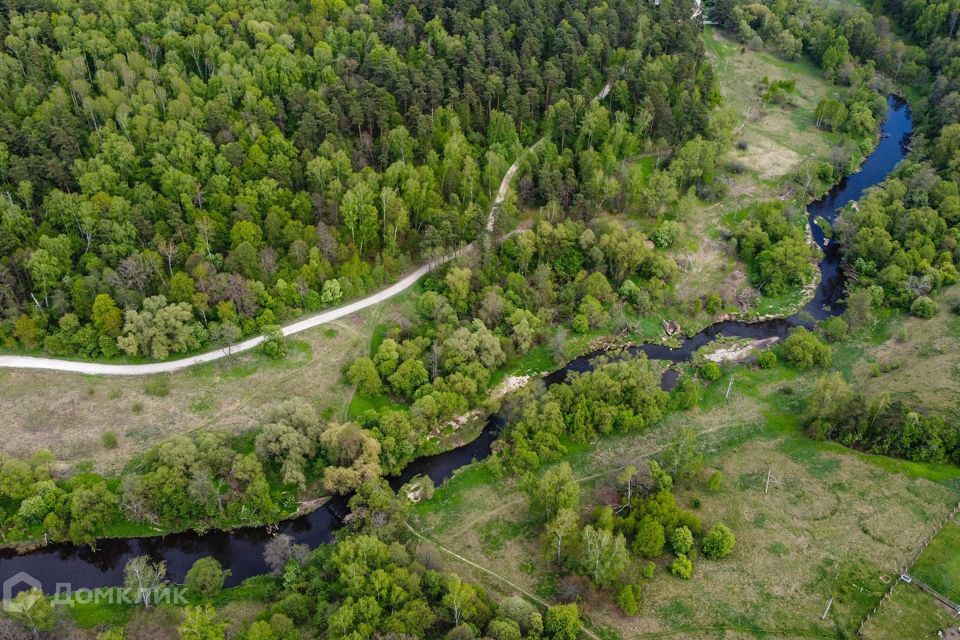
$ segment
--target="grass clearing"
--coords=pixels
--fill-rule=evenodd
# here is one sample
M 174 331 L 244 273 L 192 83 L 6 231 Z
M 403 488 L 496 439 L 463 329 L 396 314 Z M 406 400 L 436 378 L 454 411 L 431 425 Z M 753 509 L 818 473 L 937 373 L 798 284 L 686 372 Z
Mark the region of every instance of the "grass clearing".
M 883 331 L 884 338 L 877 344 L 864 344 L 852 357 L 848 368 L 849 376 L 872 400 L 886 395 L 903 397 L 919 406 L 949 414 L 956 414 L 960 409 L 960 316 L 951 310 L 960 300 L 960 285 L 945 289 L 937 298 L 940 308 L 934 317 L 927 319 L 900 316 L 890 321 Z
M 821 99 L 836 91 L 812 62 L 805 58 L 788 61 L 764 51 L 754 51 L 728 38 L 718 30 L 708 27 L 705 31 L 706 47 L 715 60 L 718 81 L 726 103 L 742 126 L 738 135 L 738 141 L 746 143 L 746 148 L 734 150 L 730 158 L 746 166 L 760 181 L 773 181 L 788 175 L 807 156 L 827 157 L 832 145 L 838 140 L 837 136 L 816 128 L 814 110 Z M 797 90 L 791 94 L 791 105 L 787 108 L 762 103 L 757 86 L 763 77 L 772 80 L 793 80 Z
M 371 334 L 377 324 L 405 310 L 395 299 L 338 321 L 335 325 L 315 328 L 288 340 L 288 358 L 275 362 L 255 350 L 170 374 L 145 377 L 86 376 L 59 372 L 11 370 L 0 376 L 0 412 L 4 417 L 4 436 L 0 452 L 23 458 L 40 449 L 50 449 L 65 470 L 88 460 L 98 472 L 117 472 L 125 463 L 157 442 L 202 429 L 220 429 L 237 435 L 259 425 L 264 412 L 278 399 L 301 395 L 327 415 L 341 415 L 349 396 L 349 387 L 342 381 L 341 368 L 367 351 Z M 105 449 L 102 438 L 108 432 L 116 434 L 116 446 Z
M 816 128 L 814 113 L 817 103 L 835 89 L 809 60 L 787 61 L 763 51 L 752 51 L 733 41 L 714 28 L 706 27 L 705 37 L 708 53 L 713 57 L 721 92 L 730 117 L 736 124 L 734 141 L 740 144 L 725 155 L 726 162 L 739 169 L 728 175 L 730 193 L 718 203 L 705 203 L 690 195 L 679 209 L 689 234 L 676 245 L 674 253 L 684 272 L 674 290 L 679 302 L 702 297 L 720 292 L 729 300 L 746 282 L 747 266 L 735 255 L 722 230 L 729 227 L 734 213 L 755 202 L 778 198 L 789 190 L 783 183 L 806 158 L 828 159 L 832 148 L 839 140 L 838 136 Z M 772 80 L 793 80 L 797 85 L 789 106 L 763 103 L 757 86 L 764 76 Z M 795 310 L 804 294 L 799 287 L 781 298 L 761 298 L 754 309 L 759 316 Z M 736 306 L 725 310 L 736 312 Z

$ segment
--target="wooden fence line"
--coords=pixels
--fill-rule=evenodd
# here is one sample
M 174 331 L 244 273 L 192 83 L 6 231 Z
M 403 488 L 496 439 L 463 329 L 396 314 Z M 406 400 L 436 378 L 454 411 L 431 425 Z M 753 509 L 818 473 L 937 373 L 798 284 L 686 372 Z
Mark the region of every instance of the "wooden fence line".
M 921 583 L 907 573 L 916 563 L 922 554 L 940 531 L 949 522 L 960 512 L 960 502 L 958 502 L 927 538 L 908 564 L 903 565 L 888 589 L 880 600 L 871 611 L 867 613 L 858 626 L 856 633 L 857 637 L 862 637 L 862 630 L 871 617 L 877 612 L 882 604 L 890 595 L 903 576 L 911 577 L 911 581 L 920 583 L 916 586 L 957 611 L 957 606 L 924 583 Z

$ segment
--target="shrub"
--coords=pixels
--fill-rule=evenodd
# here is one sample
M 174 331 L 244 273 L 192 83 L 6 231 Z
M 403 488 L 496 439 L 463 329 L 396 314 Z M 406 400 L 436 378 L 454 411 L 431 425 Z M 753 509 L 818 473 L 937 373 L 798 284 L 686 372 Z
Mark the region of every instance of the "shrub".
M 938 307 L 937 303 L 928 297 L 926 296 L 919 296 L 911 305 L 910 310 L 913 315 L 920 318 L 929 318 L 936 314 Z
M 707 482 L 707 489 L 712 493 L 717 493 L 721 490 L 723 482 L 723 477 L 721 471 L 715 471 L 709 478 Z
M 576 604 L 567 604 L 565 605 L 555 605 L 548 608 L 544 621 L 544 631 L 547 637 L 557 640 L 576 640 L 581 632 L 582 624 L 579 615 L 579 610 Z
M 493 619 L 489 624 L 487 630 L 487 636 L 495 640 L 521 640 L 522 635 L 518 623 L 512 619 Z
M 663 249 L 671 247 L 682 233 L 684 229 L 682 223 L 667 220 L 661 223 L 658 228 L 651 233 L 650 239 L 656 247 Z
M 261 345 L 261 351 L 271 359 L 279 360 L 285 358 L 287 354 L 287 345 L 285 339 L 279 326 L 273 325 L 264 328 L 266 336 L 265 340 Z
M 347 378 L 363 392 L 370 394 L 376 394 L 382 392 L 382 383 L 375 364 L 369 357 L 360 357 L 349 368 L 347 372 Z
M 799 327 L 783 342 L 782 349 L 785 359 L 798 368 L 807 369 L 817 366 L 825 367 L 831 363 L 832 354 L 829 346 L 821 341 L 813 334 L 804 327 Z
M 647 561 L 643 566 L 641 570 L 641 574 L 644 578 L 648 579 L 652 579 L 654 575 L 656 567 L 655 563 L 651 561 Z
M 117 448 L 118 444 L 118 438 L 116 434 L 108 431 L 102 434 L 101 438 L 103 446 L 107 449 L 113 449 Z
M 836 316 L 825 319 L 820 326 L 823 336 L 830 342 L 838 342 L 846 339 L 849 334 L 849 326 L 846 320 L 839 316 Z
M 693 546 L 693 534 L 687 526 L 682 526 L 675 529 L 670 538 L 671 548 L 676 555 L 687 555 Z
M 680 554 L 671 563 L 669 567 L 670 573 L 675 576 L 685 580 L 690 579 L 693 573 L 693 563 L 686 555 Z
M 718 363 L 711 361 L 707 361 L 700 366 L 698 370 L 700 377 L 711 382 L 717 381 L 722 376 L 722 370 Z
M 589 322 L 587 318 L 584 314 L 578 314 L 573 318 L 572 325 L 573 331 L 579 334 L 586 333 L 589 329 Z
M 706 311 L 712 316 L 715 315 L 721 311 L 723 306 L 723 302 L 720 296 L 716 294 L 710 294 L 707 298 L 705 306 Z
M 778 359 L 774 351 L 768 349 L 758 352 L 756 356 L 757 362 L 761 369 L 769 369 L 776 366 Z
M 640 519 L 632 545 L 633 552 L 639 555 L 649 558 L 655 558 L 662 554 L 665 541 L 665 537 L 663 527 L 661 523 L 650 515 L 646 515 Z
M 210 600 L 219 594 L 223 587 L 224 582 L 231 572 L 223 569 L 222 565 L 213 557 L 204 557 L 197 560 L 185 576 L 184 585 L 190 593 L 205 600 Z
M 634 616 L 639 613 L 641 602 L 641 589 L 637 586 L 628 584 L 621 589 L 617 598 L 617 603 L 623 613 L 628 616 Z
M 685 375 L 679 381 L 677 385 L 671 393 L 670 401 L 672 408 L 684 410 L 690 409 L 698 404 L 700 396 L 700 385 L 690 376 Z
M 735 537 L 731 530 L 725 525 L 721 523 L 716 523 L 709 531 L 704 538 L 702 544 L 704 555 L 708 558 L 713 560 L 722 558 L 728 555 L 734 547 L 735 543 Z

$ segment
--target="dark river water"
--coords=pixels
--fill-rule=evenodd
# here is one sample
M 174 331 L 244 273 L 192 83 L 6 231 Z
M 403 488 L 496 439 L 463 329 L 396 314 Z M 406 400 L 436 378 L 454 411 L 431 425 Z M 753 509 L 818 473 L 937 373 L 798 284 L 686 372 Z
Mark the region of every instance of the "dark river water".
M 131 558 L 144 554 L 167 561 L 169 579 L 180 583 L 193 562 L 202 557 L 213 556 L 233 572 L 226 585 L 236 585 L 245 579 L 269 571 L 262 557 L 264 546 L 271 536 L 263 527 L 241 529 L 229 532 L 215 531 L 202 535 L 190 532 L 159 537 L 122 539 L 101 541 L 97 550 L 66 544 L 51 545 L 19 556 L 9 550 L 0 552 L 0 582 L 24 571 L 41 582 L 45 591 L 52 594 L 58 583 L 69 583 L 73 589 L 122 585 L 124 564 Z M 649 357 L 674 363 L 688 360 L 697 349 L 722 336 L 750 338 L 784 337 L 791 328 L 807 322 L 810 317 L 822 318 L 840 311 L 843 283 L 838 269 L 840 257 L 835 244 L 824 245 L 823 231 L 812 221 L 820 215 L 832 223 L 839 208 L 860 198 L 867 188 L 882 181 L 906 154 L 906 144 L 912 129 L 911 114 L 905 102 L 890 97 L 887 118 L 882 128 L 883 137 L 857 173 L 843 180 L 824 197 L 809 206 L 808 213 L 814 239 L 825 251 L 820 266 L 822 277 L 814 297 L 802 312 L 788 318 L 754 323 L 727 321 L 714 324 L 686 340 L 677 349 L 653 344 L 636 347 Z M 450 477 L 457 468 L 486 457 L 503 424 L 501 416 L 492 416 L 479 437 L 472 442 L 447 452 L 414 460 L 397 478 L 390 479 L 391 487 L 398 488 L 417 474 L 427 475 L 437 484 Z M 279 524 L 279 532 L 292 536 L 296 541 L 313 547 L 330 541 L 347 509 L 348 497 L 337 497 L 311 514 Z M 593 353 L 575 360 L 544 377 L 547 385 L 562 381 L 568 372 L 590 370 Z M 662 383 L 667 388 L 676 382 L 676 374 L 668 371 Z

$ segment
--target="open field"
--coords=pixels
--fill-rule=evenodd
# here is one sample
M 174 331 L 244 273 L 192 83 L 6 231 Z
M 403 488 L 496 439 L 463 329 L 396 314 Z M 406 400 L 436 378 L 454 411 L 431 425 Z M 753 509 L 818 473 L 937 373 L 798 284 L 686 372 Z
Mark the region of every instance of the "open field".
M 917 577 L 939 593 L 952 601 L 960 603 L 960 523 L 954 518 L 943 527 L 910 570 L 911 574 Z
M 951 310 L 960 300 L 960 285 L 946 290 L 936 298 L 940 305 L 938 313 L 931 319 L 902 317 L 889 322 L 879 343 L 865 345 L 849 366 L 849 376 L 871 399 L 885 395 L 906 397 L 910 402 L 929 409 L 949 413 L 960 412 L 960 317 Z
M 726 107 L 732 112 L 735 124 L 735 141 L 746 142 L 747 149 L 734 149 L 730 157 L 744 165 L 761 181 L 772 182 L 789 174 L 806 157 L 827 157 L 832 146 L 840 140 L 838 136 L 816 128 L 814 111 L 819 101 L 835 90 L 813 63 L 804 58 L 793 61 L 787 61 L 765 51 L 754 51 L 728 38 L 718 30 L 708 27 L 705 32 L 707 49 L 714 58 L 718 78 Z M 771 81 L 788 80 L 796 82 L 796 91 L 790 95 L 790 105 L 785 107 L 763 103 L 758 87 L 763 77 Z
M 960 496 L 960 469 L 944 466 L 925 466 L 855 453 L 834 444 L 813 442 L 798 433 L 799 400 L 809 381 L 783 369 L 762 372 L 776 383 L 763 382 L 757 373 L 739 367 L 730 401 L 723 400 L 727 377 L 709 387 L 701 410 L 674 414 L 651 431 L 639 436 L 612 438 L 572 451 L 567 458 L 582 481 L 585 506 L 594 492 L 612 484 L 616 469 L 627 463 L 637 464 L 665 443 L 674 429 L 689 425 L 698 431 L 707 456 L 702 478 L 677 488 L 678 503 L 687 508 L 702 504 L 697 512 L 706 526 L 721 520 L 732 528 L 739 541 L 733 555 L 719 562 L 696 560 L 693 580 L 683 582 L 668 575 L 661 560 L 655 578 L 645 584 L 641 615 L 629 619 L 595 594 L 586 593 L 583 607 L 595 627 L 611 627 L 623 638 L 666 636 L 690 638 L 776 637 L 831 638 L 854 633 L 862 618 L 875 606 L 900 570 Z M 416 507 L 422 531 L 437 542 L 548 600 L 556 597 L 557 574 L 541 550 L 537 533 L 527 520 L 527 504 L 513 482 L 495 479 L 485 464 L 471 468 L 438 490 L 431 501 Z M 714 470 L 722 471 L 726 483 L 719 494 L 708 493 L 703 480 Z M 506 594 L 512 590 L 480 571 L 471 576 Z M 831 597 L 835 598 L 824 621 L 820 619 Z M 768 493 L 765 489 L 768 471 L 771 478 Z
M 405 296 L 345 318 L 332 325 L 312 329 L 288 340 L 289 354 L 285 360 L 273 361 L 256 351 L 240 354 L 218 362 L 192 367 L 184 371 L 140 378 L 91 376 L 54 372 L 11 370 L 0 372 L 0 415 L 4 415 L 0 452 L 24 457 L 42 448 L 49 449 L 64 466 L 90 461 L 97 471 L 116 471 L 133 456 L 159 441 L 201 429 L 218 429 L 237 434 L 257 426 L 264 413 L 275 401 L 293 396 L 305 397 L 327 417 L 339 418 L 350 401 L 351 389 L 342 381 L 342 367 L 366 351 L 376 324 L 403 312 Z M 109 433 L 117 435 L 117 447 L 109 448 L 103 444 L 103 435 Z

